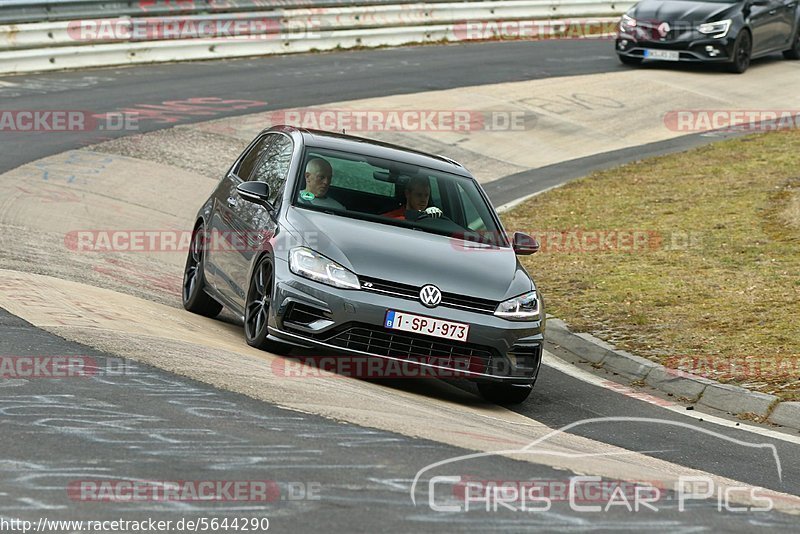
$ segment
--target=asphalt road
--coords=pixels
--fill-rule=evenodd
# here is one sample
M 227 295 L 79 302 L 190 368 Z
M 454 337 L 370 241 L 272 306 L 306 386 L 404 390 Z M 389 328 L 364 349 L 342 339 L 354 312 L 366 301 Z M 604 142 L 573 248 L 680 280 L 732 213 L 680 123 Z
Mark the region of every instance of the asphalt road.
M 285 495 L 291 483 L 319 483 L 321 500 L 285 500 L 257 506 L 212 506 L 215 515 L 267 513 L 273 528 L 307 531 L 329 524 L 332 531 L 372 531 L 389 527 L 398 531 L 542 528 L 584 530 L 591 526 L 614 530 L 751 529 L 755 526 L 788 529 L 795 523 L 778 514 L 723 513 L 707 502 L 685 514 L 675 513 L 674 500 L 658 514 L 608 513 L 591 522 L 560 502 L 548 514 L 491 513 L 435 514 L 426 506 L 411 507 L 407 485 L 417 470 L 434 461 L 464 453 L 455 448 L 393 434 L 333 423 L 315 416 L 290 412 L 166 373 L 125 362 L 126 374 L 81 380 L 0 381 L 3 411 L 1 441 L 5 452 L 0 465 L 1 516 L 39 518 L 47 511 L 60 518 L 198 514 L 209 510 L 195 503 L 144 503 L 106 506 L 69 499 L 62 481 L 100 478 L 274 480 Z M 605 42 L 556 41 L 535 43 L 499 43 L 322 54 L 47 74 L 0 78 L 2 109 L 84 109 L 99 113 L 197 98 L 253 101 L 249 108 L 216 111 L 213 115 L 182 115 L 176 112 L 139 123 L 144 131 L 250 112 L 343 100 L 499 82 L 622 70 Z M 645 417 L 712 430 L 719 436 L 673 425 L 636 422 L 586 424 L 569 432 L 751 484 L 800 495 L 800 447 L 787 442 L 691 419 L 545 368 L 530 400 L 516 411 L 554 427 L 596 417 Z M 486 188 L 497 205 L 591 171 L 646 155 L 672 151 L 715 139 L 707 136 L 691 136 L 632 150 L 608 153 L 498 180 Z M 0 172 L 41 157 L 131 132 L 23 135 L 0 132 Z M 7 315 L 0 316 L 0 355 L 91 354 L 101 363 L 107 356 L 49 335 Z M 488 477 L 565 479 L 569 474 L 534 465 L 496 458 L 470 467 L 468 473 Z M 746 443 L 772 443 L 777 449 L 783 469 L 779 478 L 773 459 L 723 439 L 722 435 Z M 407 384 L 386 383 L 386 387 L 413 388 Z M 84 413 L 91 406 L 107 413 Z
M 699 530 L 749 532 L 753 524 L 776 531 L 792 531 L 796 518 L 777 512 L 726 513 L 716 499 L 689 501 L 681 512 L 679 496 L 672 488 L 660 488 L 657 496 L 645 494 L 653 507 L 634 511 L 618 504 L 601 513 L 578 511 L 554 489 L 569 484 L 570 472 L 496 456 L 471 459 L 423 474 L 414 504 L 409 495 L 417 472 L 431 464 L 471 452 L 442 444 L 328 420 L 317 416 L 290 411 L 99 352 L 46 333 L 0 310 L 0 353 L 21 357 L 78 356 L 92 363 L 91 376 L 0 380 L 0 446 L 4 452 L 0 464 L 0 520 L 89 521 L 173 521 L 172 531 L 181 532 L 175 521 L 269 519 L 269 531 L 301 532 L 433 532 L 506 530 L 581 531 L 591 530 L 695 532 Z M 475 497 L 470 511 L 440 512 L 429 505 L 466 507 L 457 484 L 440 484 L 430 493 L 427 486 L 434 476 L 457 476 L 467 480 L 539 483 L 549 497 L 549 510 L 542 500 L 504 506 Z M 125 484 L 134 481 L 146 485 L 214 481 L 248 484 L 242 492 L 223 496 L 230 500 L 215 502 L 188 499 L 170 500 L 158 496 L 131 498 Z M 542 413 L 576 403 L 574 395 L 593 392 L 558 392 L 559 376 L 546 369 L 533 402 Z M 604 479 L 592 487 L 605 488 L 604 497 L 589 497 L 589 485 L 573 491 L 582 498 L 576 506 L 607 506 L 614 488 L 622 488 L 631 509 L 636 503 L 635 491 L 625 481 Z M 651 436 L 654 449 L 670 448 L 669 457 L 684 444 L 675 435 Z M 602 413 L 587 407 L 574 410 L 577 417 Z M 43 532 L 63 531 L 49 522 Z M 264 492 L 255 491 L 258 482 L 270 489 Z M 772 466 L 764 465 L 765 472 L 774 473 Z M 563 422 L 576 419 L 562 416 Z
M 101 69 L 20 76 L 0 77 L 1 109 L 18 110 L 68 109 L 102 113 L 140 106 L 157 106 L 169 102 L 211 97 L 260 102 L 264 104 L 217 114 L 226 116 L 345 100 L 502 82 L 603 72 L 622 69 L 604 41 L 600 44 L 575 41 L 551 41 L 538 43 L 505 43 L 410 47 L 356 52 L 324 53 L 223 61 Z M 0 173 L 35 159 L 129 133 L 88 131 L 80 132 L 21 135 L 13 132 L 0 132 L 0 145 L 4 148 L 0 160 Z M 139 125 L 141 132 L 207 120 L 214 116 L 172 114 L 176 122 L 142 119 Z

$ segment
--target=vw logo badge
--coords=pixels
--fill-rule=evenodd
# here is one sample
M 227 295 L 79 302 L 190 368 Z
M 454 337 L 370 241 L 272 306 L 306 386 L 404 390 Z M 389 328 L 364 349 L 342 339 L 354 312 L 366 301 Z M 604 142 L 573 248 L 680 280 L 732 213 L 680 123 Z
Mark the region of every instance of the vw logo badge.
M 421 288 L 419 295 L 421 303 L 427 307 L 432 308 L 436 307 L 441 303 L 442 297 L 441 292 L 436 286 L 432 285 L 426 285 Z

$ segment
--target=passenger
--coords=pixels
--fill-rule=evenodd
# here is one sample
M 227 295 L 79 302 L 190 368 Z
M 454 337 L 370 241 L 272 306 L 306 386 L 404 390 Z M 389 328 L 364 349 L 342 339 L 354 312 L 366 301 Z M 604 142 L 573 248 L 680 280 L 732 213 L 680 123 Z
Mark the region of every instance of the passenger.
M 314 158 L 308 161 L 305 174 L 306 188 L 300 191 L 300 200 L 311 205 L 325 208 L 346 209 L 341 203 L 334 199 L 327 196 L 332 179 L 333 169 L 329 162 L 321 158 Z
M 406 220 L 416 220 L 421 217 L 423 213 L 427 216 L 433 218 L 438 218 L 442 216 L 442 212 L 439 208 L 434 206 L 428 207 L 431 190 L 429 179 L 423 176 L 415 176 L 407 184 L 405 190 L 406 204 L 394 210 L 383 214 L 383 216 L 395 219 Z

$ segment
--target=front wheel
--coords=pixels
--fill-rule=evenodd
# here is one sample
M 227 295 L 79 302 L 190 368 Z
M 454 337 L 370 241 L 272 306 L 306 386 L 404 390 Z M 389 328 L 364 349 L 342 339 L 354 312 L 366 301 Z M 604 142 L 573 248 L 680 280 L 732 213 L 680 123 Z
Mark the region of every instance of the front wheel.
M 798 28 L 796 29 L 792 45 L 790 49 L 783 51 L 784 58 L 794 60 L 800 59 L 800 23 L 798 23 Z
M 752 43 L 752 39 L 750 34 L 747 30 L 743 30 L 739 34 L 736 39 L 734 46 L 732 63 L 728 67 L 731 72 L 740 74 L 745 72 L 749 67 L 751 59 Z
M 264 350 L 275 352 L 285 352 L 285 347 L 268 339 L 268 317 L 270 309 L 274 276 L 273 263 L 269 256 L 264 256 L 257 263 L 250 281 L 246 298 L 244 323 L 246 343 L 251 346 Z
M 525 401 L 529 396 L 533 389 L 533 385 L 520 385 L 497 383 L 478 383 L 478 389 L 481 395 L 485 400 L 501 405 L 508 405 L 519 404 Z

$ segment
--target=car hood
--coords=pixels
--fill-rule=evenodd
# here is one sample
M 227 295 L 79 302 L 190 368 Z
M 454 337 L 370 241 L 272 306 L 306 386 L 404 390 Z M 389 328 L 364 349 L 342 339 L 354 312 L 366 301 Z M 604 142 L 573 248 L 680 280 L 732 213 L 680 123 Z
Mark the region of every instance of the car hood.
M 671 1 L 651 0 L 645 0 L 635 5 L 628 14 L 638 20 L 656 22 L 669 21 L 685 21 L 695 24 L 710 21 L 724 19 L 727 12 L 733 12 L 739 4 L 731 3 L 687 1 L 675 0 Z
M 415 230 L 354 219 L 310 210 L 291 208 L 287 214 L 287 221 L 303 238 L 305 245 L 336 261 L 360 276 L 380 279 L 419 287 L 426 284 L 433 284 L 444 292 L 468 295 L 479 298 L 499 301 L 519 295 L 533 289 L 533 283 L 510 248 L 476 249 L 463 246 L 463 241 Z

